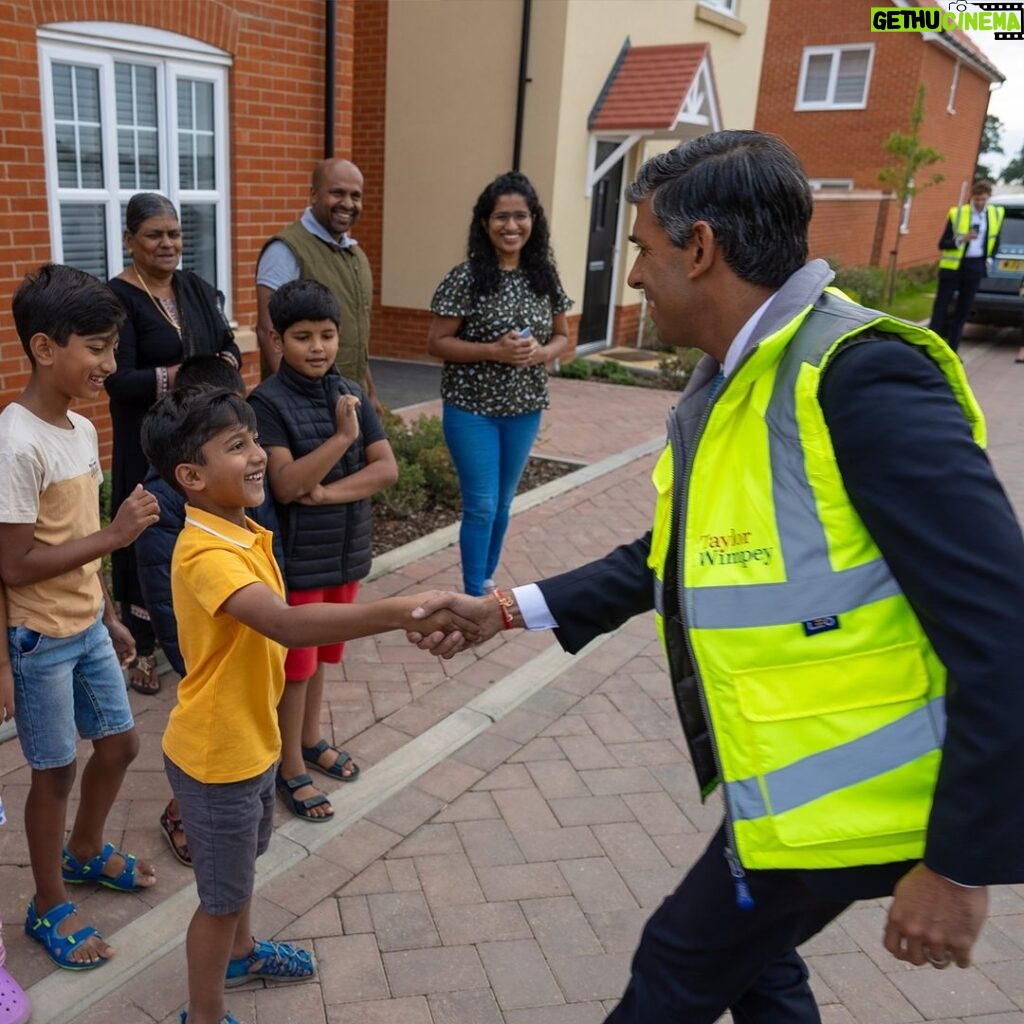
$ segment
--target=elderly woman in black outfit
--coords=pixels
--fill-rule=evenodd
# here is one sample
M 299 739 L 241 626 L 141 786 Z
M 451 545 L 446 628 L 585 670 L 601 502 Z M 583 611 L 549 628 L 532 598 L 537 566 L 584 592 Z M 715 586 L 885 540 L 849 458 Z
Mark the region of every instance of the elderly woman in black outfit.
M 182 359 L 199 354 L 217 354 L 238 367 L 242 359 L 222 310 L 222 297 L 212 286 L 192 272 L 177 269 L 182 249 L 182 233 L 176 208 L 165 196 L 149 192 L 135 194 L 127 205 L 124 244 L 133 261 L 108 284 L 128 312 L 121 330 L 116 372 L 106 379 L 113 430 L 112 513 L 144 478 L 149 467 L 140 444 L 140 426 L 147 409 L 173 386 Z M 154 637 L 140 589 L 133 548 L 117 551 L 112 558 L 114 594 L 121 606 L 122 618 L 136 639 L 137 655 L 129 667 L 129 684 L 140 694 L 159 693 L 160 685 L 155 668 Z

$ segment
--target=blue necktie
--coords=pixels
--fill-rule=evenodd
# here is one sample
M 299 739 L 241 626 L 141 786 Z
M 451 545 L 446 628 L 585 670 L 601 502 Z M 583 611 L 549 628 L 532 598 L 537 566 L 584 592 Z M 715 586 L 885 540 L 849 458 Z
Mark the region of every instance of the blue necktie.
M 714 398 L 724 381 L 725 377 L 724 372 L 720 369 L 712 380 L 707 393 L 706 401 L 710 403 Z

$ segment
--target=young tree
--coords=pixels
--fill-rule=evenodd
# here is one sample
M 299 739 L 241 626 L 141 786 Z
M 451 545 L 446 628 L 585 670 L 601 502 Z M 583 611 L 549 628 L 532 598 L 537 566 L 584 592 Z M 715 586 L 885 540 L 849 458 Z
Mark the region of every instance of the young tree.
M 979 158 L 986 154 L 1004 154 L 1002 134 L 1005 127 L 999 117 L 992 114 L 986 114 L 979 147 Z M 988 164 L 984 163 L 979 159 L 976 165 L 974 176 L 975 180 L 983 179 L 994 180 L 996 176 Z
M 1004 168 L 1001 175 L 1001 180 L 1006 184 L 1024 183 L 1024 146 L 1022 146 L 1020 151 Z
M 919 83 L 910 119 L 910 130 L 906 133 L 894 131 L 882 146 L 893 162 L 878 172 L 879 182 L 893 193 L 899 211 L 903 210 L 907 202 L 923 190 L 944 180 L 944 175 L 936 172 L 926 179 L 920 179 L 921 172 L 944 159 L 944 155 L 935 148 L 921 145 L 920 130 L 924 120 L 926 91 L 924 84 Z M 897 230 L 883 289 L 883 305 L 892 302 L 901 232 Z

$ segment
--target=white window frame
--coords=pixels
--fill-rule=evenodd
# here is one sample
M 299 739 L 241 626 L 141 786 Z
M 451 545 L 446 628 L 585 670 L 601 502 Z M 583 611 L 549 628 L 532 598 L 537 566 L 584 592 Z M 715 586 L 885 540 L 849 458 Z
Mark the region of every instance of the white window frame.
M 699 5 L 704 7 L 709 8 L 731 17 L 737 17 L 737 11 L 739 4 L 739 0 L 698 0 Z
M 849 44 L 822 46 L 806 46 L 803 51 L 796 99 L 795 110 L 800 111 L 840 110 L 864 109 L 867 107 L 873 66 L 874 44 Z M 835 103 L 834 98 L 840 62 L 843 52 L 867 51 L 868 59 L 863 92 L 861 101 L 853 103 Z M 828 55 L 832 57 L 827 99 L 820 101 L 804 101 L 804 95 L 808 68 L 811 57 Z
M 956 114 L 955 104 L 961 68 L 961 63 L 958 58 L 954 63 L 954 67 L 947 106 L 947 113 L 952 114 Z
M 157 68 L 157 98 L 159 187 L 152 189 L 167 196 L 180 211 L 181 205 L 215 205 L 217 287 L 225 295 L 225 311 L 230 319 L 232 306 L 229 135 L 227 70 L 231 62 L 229 54 L 187 37 L 138 25 L 90 22 L 48 26 L 37 31 L 41 88 L 46 176 L 52 256 L 57 263 L 64 259 L 60 209 L 62 202 L 104 203 L 108 272 L 115 277 L 123 264 L 121 208 L 139 188 L 120 188 L 120 172 L 117 160 L 117 129 L 114 63 L 124 62 Z M 102 188 L 79 189 L 59 186 L 58 174 L 52 70 L 54 62 L 100 69 L 101 140 L 105 182 Z M 178 161 L 177 85 L 180 78 L 208 82 L 213 86 L 214 128 L 214 178 L 219 187 L 211 190 L 182 189 Z
M 808 180 L 813 192 L 835 192 L 852 191 L 854 187 L 853 179 L 829 178 L 813 178 Z

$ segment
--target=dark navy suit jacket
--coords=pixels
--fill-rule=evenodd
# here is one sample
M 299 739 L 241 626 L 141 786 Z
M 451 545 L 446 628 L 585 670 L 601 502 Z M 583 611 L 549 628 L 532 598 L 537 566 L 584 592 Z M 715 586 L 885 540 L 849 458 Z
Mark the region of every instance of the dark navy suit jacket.
M 964 416 L 943 374 L 922 350 L 895 340 L 880 339 L 852 346 L 836 357 L 823 376 L 819 395 L 847 492 L 915 611 L 948 673 L 946 739 L 928 830 L 925 863 L 938 873 L 966 885 L 1024 882 L 1024 541 L 1016 518 L 984 452 L 974 443 Z M 538 584 L 559 627 L 555 632 L 564 649 L 574 653 L 596 636 L 653 607 L 653 577 L 646 565 L 649 535 L 617 549 L 603 559 Z M 848 899 L 886 894 L 909 864 L 806 872 Z

